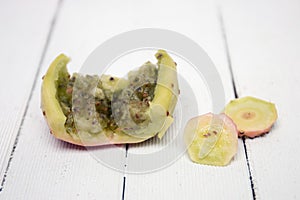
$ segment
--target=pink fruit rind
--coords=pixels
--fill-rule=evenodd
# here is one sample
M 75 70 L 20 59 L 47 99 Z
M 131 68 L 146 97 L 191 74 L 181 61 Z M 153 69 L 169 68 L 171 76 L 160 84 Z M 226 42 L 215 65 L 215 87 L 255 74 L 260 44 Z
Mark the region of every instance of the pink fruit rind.
M 263 135 L 269 132 L 273 126 L 274 124 L 273 122 L 273 124 L 268 127 L 268 128 L 260 130 L 254 131 L 249 131 L 239 132 L 239 137 L 248 136 L 246 137 L 253 138 L 258 137 Z

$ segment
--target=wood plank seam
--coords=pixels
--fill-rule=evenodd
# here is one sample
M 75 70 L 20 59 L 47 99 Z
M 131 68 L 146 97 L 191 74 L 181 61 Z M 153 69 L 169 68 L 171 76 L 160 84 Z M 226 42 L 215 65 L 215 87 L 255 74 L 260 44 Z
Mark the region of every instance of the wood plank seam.
M 123 200 L 125 199 L 126 185 L 126 175 L 127 171 L 126 173 L 127 164 L 127 160 L 128 154 L 129 144 L 126 144 L 125 147 L 125 160 L 124 173 L 123 182 L 122 195 L 121 199 Z
M 223 36 L 224 45 L 226 53 L 227 60 L 231 77 L 231 81 L 232 81 L 234 95 L 236 99 L 240 97 L 239 96 L 236 88 L 236 84 L 232 67 L 232 65 L 229 48 L 226 32 L 224 21 L 221 8 L 219 7 L 217 8 L 218 12 L 218 16 L 221 28 L 222 38 Z M 246 138 L 244 137 L 243 136 L 242 140 L 247 163 L 247 165 L 249 176 L 251 187 L 252 192 L 253 200 L 256 200 L 256 194 L 255 187 L 253 179 L 252 168 L 250 164 L 248 154 L 246 142 Z
M 125 198 L 125 192 L 126 182 L 126 178 L 124 175 L 123 180 L 123 184 L 122 197 L 121 199 L 124 200 Z
M 234 95 L 235 98 L 238 98 L 238 94 L 237 92 L 235 80 L 232 68 L 232 63 L 230 55 L 229 50 L 228 42 L 225 30 L 225 25 L 223 20 L 222 11 L 221 13 L 221 8 L 218 7 L 217 9 L 218 13 L 218 16 L 221 28 L 221 33 L 223 38 L 225 50 L 225 52 L 228 64 L 231 77 L 232 85 L 233 85 Z
M 52 19 L 45 43 L 43 49 L 39 63 L 35 74 L 34 79 L 27 102 L 26 103 L 25 109 L 23 115 L 22 114 L 22 119 L 20 124 L 18 130 L 14 143 L 13 147 L 11 151 L 9 159 L 3 176 L 1 181 L 0 190 L 0 194 L 3 190 L 8 171 L 13 158 L 14 153 L 16 148 L 18 144 L 18 140 L 27 114 L 29 105 L 31 101 L 33 95 L 34 89 L 35 91 L 37 81 L 40 73 L 42 64 L 43 64 L 46 53 L 48 49 L 49 44 L 51 40 L 52 34 L 57 20 L 59 13 L 63 0 L 59 0 L 55 9 L 55 12 Z

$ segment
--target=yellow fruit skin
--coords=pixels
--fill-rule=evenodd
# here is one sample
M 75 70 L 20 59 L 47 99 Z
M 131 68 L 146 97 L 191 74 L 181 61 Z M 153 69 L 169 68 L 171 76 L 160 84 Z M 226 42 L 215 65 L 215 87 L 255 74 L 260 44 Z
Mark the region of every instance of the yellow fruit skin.
M 151 104 L 157 104 L 161 106 L 165 109 L 166 115 L 166 119 L 164 125 L 158 134 L 158 137 L 161 139 L 167 130 L 174 121 L 172 115 L 176 106 L 179 93 L 177 73 L 176 64 L 173 60 L 167 53 L 167 52 L 163 50 L 159 50 L 155 55 L 158 61 L 158 74 L 157 85 L 155 89 L 154 98 Z
M 70 141 L 73 143 L 79 143 L 79 141 L 73 141 L 73 139 L 70 135 L 66 133 L 64 125 L 66 118 L 61 108 L 59 103 L 56 99 L 56 90 L 55 82 L 58 78 L 58 72 L 64 68 L 70 59 L 62 53 L 53 61 L 46 74 L 43 78 L 41 93 L 41 107 L 51 132 L 53 135 L 65 141 Z
M 74 144 L 82 146 L 97 146 L 111 144 L 136 143 L 144 141 L 150 138 L 139 138 L 128 135 L 118 129 L 114 131 L 106 130 L 96 135 L 92 135 L 89 133 L 82 132 L 77 134 L 70 134 L 66 132 L 64 124 L 65 124 L 66 118 L 63 112 L 59 103 L 56 98 L 56 85 L 55 83 L 58 78 L 58 74 L 60 70 L 67 70 L 66 67 L 67 63 L 71 60 L 65 55 L 61 53 L 52 63 L 48 69 L 47 72 L 43 78 L 43 81 L 41 91 L 41 108 L 43 112 L 45 118 L 52 134 L 57 138 L 64 141 Z M 176 104 L 177 100 L 167 93 L 171 98 L 164 99 L 156 97 L 155 103 L 160 105 L 161 101 L 165 108 L 172 106 L 170 112 L 172 112 Z M 163 58 L 167 57 L 167 60 L 163 59 L 163 62 L 169 61 L 170 58 L 164 50 L 162 52 L 164 56 Z M 163 88 L 159 89 L 156 89 L 158 95 L 165 94 Z M 168 127 L 164 127 L 161 129 L 165 132 Z M 172 80 L 177 83 L 177 75 L 176 80 Z
M 224 114 L 216 115 L 211 113 L 207 113 L 207 114 L 199 116 L 189 120 L 185 128 L 184 134 L 185 142 L 188 148 L 188 153 L 191 160 L 196 163 L 209 165 L 222 166 L 228 165 L 236 153 L 238 145 L 238 132 L 235 125 L 231 119 Z M 210 136 L 206 136 L 210 129 L 210 125 L 214 117 L 221 119 L 224 123 L 221 130 L 221 134 L 213 147 L 205 157 L 200 158 L 200 152 L 203 145 Z
M 278 117 L 276 108 L 275 104 L 250 96 L 246 96 L 241 98 L 230 101 L 224 109 L 224 113 L 230 117 L 234 121 L 237 126 L 239 133 L 240 137 L 244 136 L 252 138 L 262 135 L 270 131 L 273 125 Z M 251 120 L 247 120 L 242 117 L 242 113 L 247 111 L 256 113 L 255 119 Z
M 152 102 L 154 104 L 159 104 L 165 108 L 165 110 L 169 112 L 169 114 L 172 114 L 176 105 L 177 101 L 178 93 L 178 85 L 176 69 L 176 64 L 173 60 L 167 53 L 166 51 L 162 50 L 158 50 L 158 51 L 155 55 L 158 61 L 158 81 L 157 79 L 158 84 L 155 89 L 155 93 L 154 98 Z

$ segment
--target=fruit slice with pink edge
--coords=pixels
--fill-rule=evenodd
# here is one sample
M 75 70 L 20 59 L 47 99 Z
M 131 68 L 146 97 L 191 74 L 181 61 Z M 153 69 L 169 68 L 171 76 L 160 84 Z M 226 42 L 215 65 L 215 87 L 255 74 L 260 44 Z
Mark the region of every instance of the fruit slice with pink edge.
M 245 97 L 230 101 L 230 102 L 225 108 L 224 113 L 230 117 L 234 121 L 237 126 L 239 132 L 239 136 L 246 136 L 252 138 L 259 136 L 270 131 L 270 130 L 277 119 L 277 112 L 276 108 L 274 104 L 260 99 L 248 96 L 249 97 Z
M 207 113 L 207 114 L 196 117 L 188 121 L 185 128 L 184 133 L 184 137 L 190 159 L 194 162 L 197 163 L 209 165 L 222 166 L 228 165 L 236 153 L 238 145 L 238 132 L 235 124 L 229 117 L 224 114 L 217 114 Z

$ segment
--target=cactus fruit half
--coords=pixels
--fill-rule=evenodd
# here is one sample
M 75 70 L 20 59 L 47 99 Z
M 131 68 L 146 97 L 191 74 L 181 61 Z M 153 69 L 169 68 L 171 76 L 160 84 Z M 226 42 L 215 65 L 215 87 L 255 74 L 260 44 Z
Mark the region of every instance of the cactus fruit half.
M 158 69 L 154 64 L 147 62 L 137 70 L 128 73 L 128 78 L 121 78 L 105 75 L 82 75 L 75 72 L 71 77 L 67 70 L 68 57 L 62 54 L 57 57 L 52 63 L 43 79 L 41 94 L 41 107 L 51 132 L 57 138 L 70 143 L 85 146 L 94 146 L 110 144 L 135 143 L 141 142 L 155 136 L 162 137 L 165 133 L 173 121 L 172 115 L 177 102 L 177 98 L 179 93 L 176 68 L 176 64 L 165 50 L 159 50 L 156 54 Z
M 252 138 L 263 134 L 269 132 L 272 126 L 275 122 L 277 118 L 277 112 L 276 108 L 274 104 L 257 98 L 251 97 L 245 97 L 230 101 L 225 108 L 224 113 L 230 117 L 236 124 L 239 131 L 239 136 L 246 136 Z
M 230 118 L 224 114 L 215 114 L 209 113 L 204 115 L 203 115 L 190 119 L 186 125 L 184 132 L 184 136 L 185 142 L 188 148 L 188 152 L 189 156 L 192 161 L 197 163 L 210 165 L 223 166 L 227 165 L 232 159 L 237 152 L 238 138 L 238 132 L 236 126 Z

